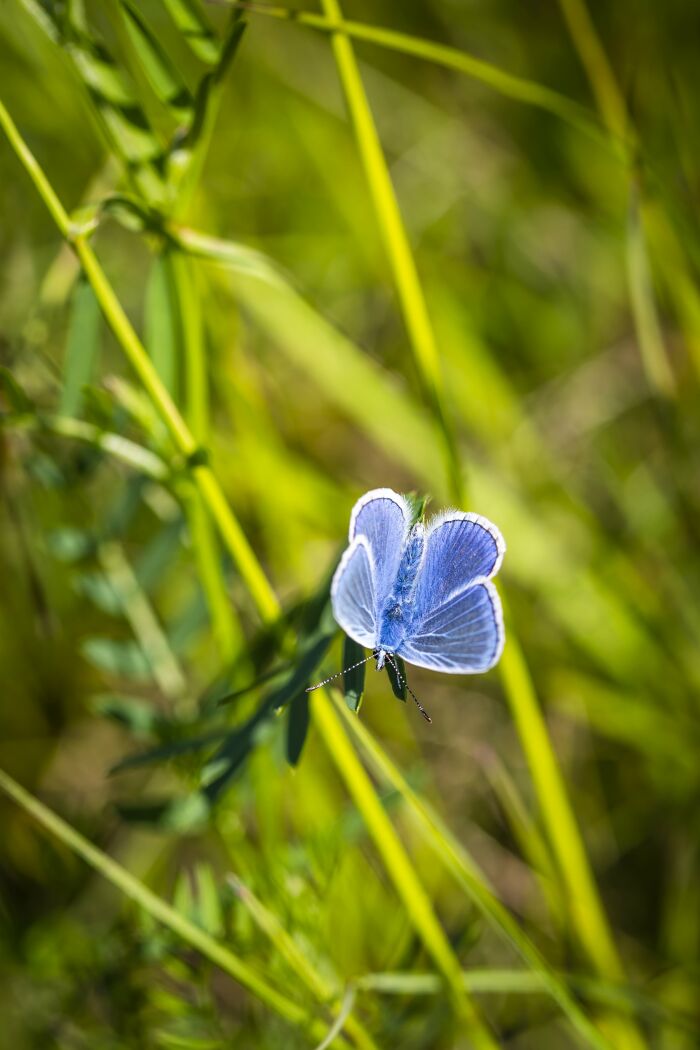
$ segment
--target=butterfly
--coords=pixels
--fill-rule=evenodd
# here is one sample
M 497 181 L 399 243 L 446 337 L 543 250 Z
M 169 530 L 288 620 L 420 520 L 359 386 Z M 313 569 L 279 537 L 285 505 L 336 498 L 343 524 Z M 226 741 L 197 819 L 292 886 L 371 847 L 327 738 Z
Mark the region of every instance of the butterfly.
M 426 523 L 413 523 L 409 501 L 389 488 L 368 491 L 357 501 L 350 516 L 349 545 L 341 559 L 331 584 L 331 603 L 335 621 L 357 644 L 370 649 L 380 671 L 387 661 L 396 669 L 396 656 L 415 666 L 452 674 L 482 673 L 494 666 L 502 653 L 505 638 L 501 602 L 491 579 L 499 571 L 506 547 L 499 529 L 481 515 L 448 510 Z

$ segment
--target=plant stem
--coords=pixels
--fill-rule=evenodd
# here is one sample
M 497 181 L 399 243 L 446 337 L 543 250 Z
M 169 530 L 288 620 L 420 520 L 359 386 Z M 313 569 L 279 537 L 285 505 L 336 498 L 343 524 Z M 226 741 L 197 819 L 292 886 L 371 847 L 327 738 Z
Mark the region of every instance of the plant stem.
M 657 311 L 639 202 L 637 163 L 638 138 L 613 70 L 584 0 L 558 0 L 572 41 L 585 71 L 603 121 L 611 139 L 624 144 L 623 152 L 629 183 L 629 201 L 626 234 L 626 265 L 630 300 L 643 368 L 651 389 L 662 398 L 671 399 L 677 395 L 675 378 L 664 342 Z
M 570 803 L 562 773 L 553 748 L 522 650 L 514 633 L 511 629 L 500 665 L 502 681 L 532 777 L 546 829 L 566 890 L 572 924 L 579 942 L 598 974 L 614 981 L 624 980 L 624 972 L 598 891 L 582 837 Z M 620 1047 L 636 1050 L 644 1045 L 632 1022 L 625 1019 L 610 1016 L 602 1019 Z M 508 625 L 508 608 L 504 601 L 504 614 Z
M 498 1044 L 485 1026 L 463 986 L 459 963 L 433 911 L 432 906 L 416 874 L 412 864 L 367 775 L 343 730 L 342 723 L 326 691 L 319 688 L 314 694 L 313 707 L 314 721 L 364 819 L 369 831 L 410 917 L 426 948 L 445 978 L 458 1014 L 467 1026 L 475 1047 L 485 1050 L 496 1050 Z
M 463 483 L 453 430 L 447 418 L 442 389 L 443 384 L 439 354 L 423 291 L 373 117 L 359 71 L 350 39 L 343 32 L 331 31 L 331 42 L 380 231 L 393 272 L 395 285 L 414 354 L 418 375 L 427 400 L 440 425 L 439 430 L 445 449 L 445 459 L 452 489 L 456 493 L 462 493 Z M 321 0 L 326 17 L 336 22 L 342 17 L 338 0 Z

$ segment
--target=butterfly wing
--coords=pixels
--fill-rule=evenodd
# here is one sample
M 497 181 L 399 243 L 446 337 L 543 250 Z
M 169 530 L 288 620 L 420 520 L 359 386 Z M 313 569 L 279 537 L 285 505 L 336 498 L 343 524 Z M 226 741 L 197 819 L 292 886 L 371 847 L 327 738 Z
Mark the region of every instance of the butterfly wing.
M 505 544 L 499 530 L 486 519 L 474 514 L 449 512 L 431 523 L 427 534 L 424 560 L 419 573 L 414 599 L 414 610 L 411 627 L 397 652 L 412 664 L 447 673 L 477 673 L 490 669 L 500 657 L 504 641 L 502 609 L 497 592 L 489 580 L 499 569 L 505 552 Z
M 334 575 L 331 587 L 331 603 L 335 620 L 350 638 L 366 648 L 374 648 L 377 630 L 376 621 L 376 599 L 375 570 L 371 548 L 365 536 L 361 535 L 355 538 L 345 552 Z
M 402 553 L 410 530 L 411 512 L 405 500 L 391 489 L 376 489 L 365 494 L 355 505 L 351 515 L 349 535 L 350 544 L 358 537 L 364 537 L 371 553 L 374 570 L 376 606 L 375 615 L 377 619 L 395 581 Z

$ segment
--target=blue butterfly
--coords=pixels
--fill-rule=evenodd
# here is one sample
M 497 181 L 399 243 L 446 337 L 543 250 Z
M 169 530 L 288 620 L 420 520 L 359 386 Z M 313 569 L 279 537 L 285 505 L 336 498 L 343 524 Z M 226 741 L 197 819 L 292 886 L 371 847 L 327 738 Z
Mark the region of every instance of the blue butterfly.
M 499 571 L 506 547 L 500 531 L 481 515 L 449 510 L 431 520 L 425 527 L 421 522 L 412 525 L 412 514 L 407 500 L 390 489 L 375 489 L 362 496 L 355 505 L 350 518 L 349 543 L 332 580 L 331 599 L 334 618 L 350 638 L 371 651 L 379 671 L 387 660 L 398 672 L 394 659 L 398 655 L 412 665 L 453 674 L 482 673 L 495 666 L 504 646 L 504 626 L 500 600 L 491 578 Z

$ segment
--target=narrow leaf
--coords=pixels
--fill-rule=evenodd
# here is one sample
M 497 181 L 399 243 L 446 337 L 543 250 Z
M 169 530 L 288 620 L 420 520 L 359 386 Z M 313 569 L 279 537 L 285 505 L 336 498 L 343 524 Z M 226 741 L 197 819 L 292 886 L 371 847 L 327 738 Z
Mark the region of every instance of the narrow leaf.
M 309 695 L 306 691 L 302 691 L 293 698 L 289 707 L 286 747 L 287 759 L 290 765 L 294 766 L 298 764 L 306 739 L 310 723 L 309 700 Z
M 155 35 L 148 26 L 137 9 L 127 0 L 122 0 L 121 7 L 124 14 L 125 22 L 135 53 L 148 80 L 156 96 L 170 111 L 178 123 L 189 123 L 193 105 L 193 99 L 184 82 Z
M 179 329 L 177 304 L 174 297 L 173 288 L 172 262 L 167 252 L 156 255 L 152 263 L 147 285 L 144 318 L 146 346 L 161 379 L 171 395 L 176 395 L 178 377 L 180 334 Z
M 101 318 L 99 306 L 91 286 L 86 280 L 81 278 L 77 283 L 73 292 L 63 370 L 63 382 L 59 405 L 61 415 L 76 417 L 80 415 L 83 399 L 83 388 L 92 381 L 99 352 L 99 338 Z
M 644 232 L 641 219 L 637 192 L 633 190 L 628 213 L 627 240 L 627 266 L 630 295 L 636 331 L 643 366 L 652 389 L 662 396 L 669 398 L 675 396 L 676 388 L 674 376 L 670 365 L 657 311 Z

